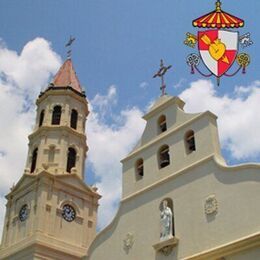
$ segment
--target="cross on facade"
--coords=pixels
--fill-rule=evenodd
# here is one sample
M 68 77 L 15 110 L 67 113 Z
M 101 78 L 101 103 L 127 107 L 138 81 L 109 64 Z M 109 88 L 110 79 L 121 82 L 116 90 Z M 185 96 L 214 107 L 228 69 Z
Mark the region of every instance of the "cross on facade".
M 172 65 L 166 66 L 164 66 L 163 59 L 161 59 L 160 68 L 157 73 L 153 76 L 153 78 L 160 77 L 161 79 L 161 85 L 160 89 L 162 92 L 161 96 L 164 96 L 166 94 L 165 89 L 166 89 L 166 85 L 164 81 L 164 76 L 168 70 L 172 67 Z
M 64 46 L 68 48 L 67 53 L 67 59 L 70 59 L 71 57 L 72 51 L 71 46 L 74 41 L 75 41 L 75 37 L 70 36 L 70 38 L 66 44 L 66 45 Z

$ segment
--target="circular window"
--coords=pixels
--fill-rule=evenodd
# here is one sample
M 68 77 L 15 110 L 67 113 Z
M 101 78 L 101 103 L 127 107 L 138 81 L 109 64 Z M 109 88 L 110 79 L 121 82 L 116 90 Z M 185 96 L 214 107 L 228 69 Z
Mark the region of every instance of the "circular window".
M 27 205 L 23 205 L 21 209 L 20 208 L 19 217 L 20 221 L 22 221 L 22 222 L 26 220 L 29 214 L 29 210 Z
M 76 211 L 75 210 L 71 205 L 67 204 L 63 206 L 62 215 L 65 220 L 69 222 L 71 222 L 75 219 L 76 215 Z

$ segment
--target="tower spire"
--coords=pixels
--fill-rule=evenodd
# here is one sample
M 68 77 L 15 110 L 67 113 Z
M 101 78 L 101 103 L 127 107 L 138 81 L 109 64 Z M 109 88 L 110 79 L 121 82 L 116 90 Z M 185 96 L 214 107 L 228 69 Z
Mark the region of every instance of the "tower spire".
M 53 87 L 59 88 L 70 87 L 80 93 L 82 93 L 83 92 L 81 87 L 80 82 L 77 76 L 70 57 L 68 57 L 55 76 L 52 82 Z

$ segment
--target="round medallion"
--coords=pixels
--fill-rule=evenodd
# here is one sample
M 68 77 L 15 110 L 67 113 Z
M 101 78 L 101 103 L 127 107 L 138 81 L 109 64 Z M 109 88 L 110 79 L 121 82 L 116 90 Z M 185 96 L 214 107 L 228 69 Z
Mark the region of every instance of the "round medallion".
M 62 215 L 65 220 L 69 222 L 71 222 L 75 219 L 76 215 L 76 211 L 75 210 L 71 205 L 67 204 L 63 206 L 63 208 Z
M 20 208 L 19 217 L 20 221 L 22 221 L 22 222 L 26 220 L 29 214 L 29 212 L 28 205 L 23 205 L 21 209 Z

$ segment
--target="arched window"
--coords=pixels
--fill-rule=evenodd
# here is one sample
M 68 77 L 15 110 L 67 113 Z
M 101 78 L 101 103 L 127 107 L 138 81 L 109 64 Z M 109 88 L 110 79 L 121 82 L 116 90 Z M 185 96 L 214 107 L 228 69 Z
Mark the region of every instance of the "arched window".
M 67 172 L 69 172 L 70 173 L 72 168 L 75 167 L 76 163 L 76 151 L 75 149 L 70 147 L 68 150 L 67 168 Z
M 60 124 L 61 114 L 61 106 L 55 106 L 53 110 L 52 119 L 52 125 L 58 125 Z
M 194 131 L 192 130 L 188 131 L 185 135 L 185 142 L 186 150 L 187 154 L 191 153 L 196 150 L 195 139 L 194 135 Z
M 33 173 L 35 171 L 37 159 L 38 152 L 38 148 L 35 148 L 32 154 L 31 170 L 30 172 Z
M 136 166 L 136 180 L 139 180 L 143 178 L 144 174 L 144 172 L 143 159 L 139 159 L 138 161 L 137 159 Z
M 160 117 L 158 121 L 158 132 L 161 133 L 166 131 L 167 129 L 166 117 L 167 116 L 164 115 L 160 116 Z
M 170 238 L 173 236 L 175 236 L 174 219 L 174 212 L 173 203 L 172 199 L 168 198 L 166 198 L 162 200 L 159 207 L 160 208 L 161 224 L 161 234 L 160 236 L 162 240 Z
M 39 127 L 41 127 L 43 123 L 44 119 L 45 112 L 43 109 L 40 114 L 39 125 Z
M 163 168 L 169 165 L 170 163 L 169 146 L 167 145 L 165 145 L 161 147 L 159 151 L 158 157 L 160 158 L 158 158 L 159 164 L 159 168 Z
M 77 129 L 78 114 L 78 112 L 74 109 L 72 109 L 71 113 L 71 117 L 70 124 L 71 128 L 76 129 Z

